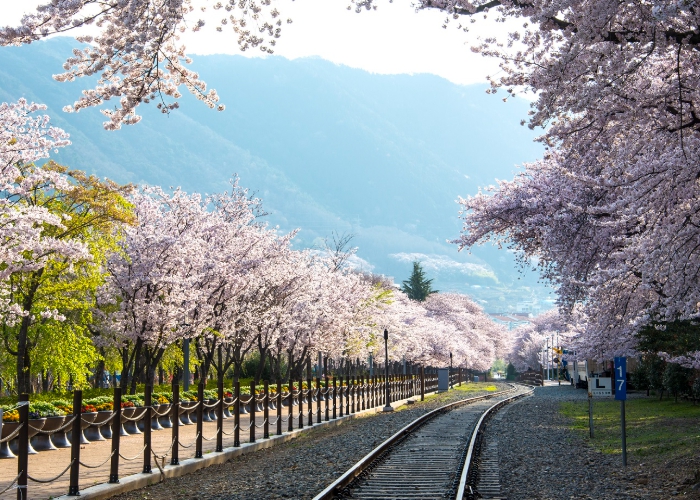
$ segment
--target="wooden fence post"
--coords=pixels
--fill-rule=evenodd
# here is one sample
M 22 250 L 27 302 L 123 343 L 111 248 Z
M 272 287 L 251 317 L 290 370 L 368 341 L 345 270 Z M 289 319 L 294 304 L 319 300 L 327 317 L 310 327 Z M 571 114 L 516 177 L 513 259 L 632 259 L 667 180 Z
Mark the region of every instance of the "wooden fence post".
M 172 388 L 173 400 L 171 410 L 172 432 L 172 440 L 173 444 L 172 446 L 171 465 L 179 465 L 179 428 L 180 424 L 179 417 L 180 400 L 179 389 L 179 385 L 177 381 L 173 381 Z
M 309 427 L 313 425 L 313 401 L 312 396 L 313 392 L 312 387 L 312 380 L 310 377 L 310 368 L 308 369 L 307 388 L 308 418 L 307 423 Z M 310 360 L 309 365 L 310 367 Z
M 69 496 L 75 496 L 79 495 L 79 478 L 81 435 L 82 392 L 83 391 L 76 390 L 73 395 L 73 415 L 76 417 L 72 424 L 71 447 L 71 460 L 69 490 Z M 20 443 L 23 441 L 20 438 Z
M 267 380 L 265 380 L 264 383 L 263 417 L 264 418 L 263 431 L 263 438 L 269 438 L 269 384 Z
M 197 396 L 198 402 L 196 410 L 196 434 L 197 432 L 196 439 L 195 458 L 203 458 L 203 410 L 204 388 L 204 384 L 200 382 L 197 388 Z
M 298 399 L 299 405 L 299 421 L 298 428 L 301 429 L 304 427 L 304 412 L 303 410 L 304 406 L 303 385 L 303 381 L 301 378 L 299 381 L 299 395 Z
M 152 386 L 146 385 L 144 389 L 144 406 L 145 410 L 144 419 L 145 424 L 144 427 L 143 439 L 144 443 L 143 473 L 152 473 L 151 462 L 151 435 L 152 405 Z
M 234 447 L 240 447 L 240 418 L 241 400 L 240 381 L 236 381 L 235 386 L 235 401 L 234 405 L 235 411 L 234 426 Z
M 117 387 L 114 388 L 113 405 L 113 411 L 114 415 L 112 423 L 112 429 L 111 450 L 112 454 L 111 458 L 109 482 L 113 484 L 119 483 L 119 478 L 118 473 L 119 463 L 121 424 L 121 388 Z
M 321 384 L 320 377 L 316 377 L 316 381 L 317 409 L 317 422 L 319 425 L 322 421 L 321 410 L 322 403 Z
M 340 390 L 339 405 L 340 409 L 339 413 L 339 417 L 342 418 L 343 416 L 343 406 L 344 400 L 343 402 L 344 397 L 343 396 L 344 392 L 343 387 L 343 378 L 342 374 L 339 378 L 339 386 Z
M 288 418 L 287 416 L 288 424 L 288 432 L 293 432 L 293 414 L 294 392 L 294 384 L 290 377 L 288 397 Z
M 223 417 L 224 395 L 224 373 L 218 373 L 217 388 L 217 396 L 218 400 L 216 408 L 217 423 L 216 426 L 216 445 L 215 452 L 223 452 Z
M 325 421 L 329 421 L 330 420 L 329 415 L 329 379 L 327 375 L 325 377 Z
M 255 428 L 256 401 L 255 386 L 255 381 L 251 380 L 250 393 L 251 391 L 250 398 L 250 442 L 253 443 L 255 442 Z
M 276 408 L 277 422 L 276 421 L 277 429 L 277 435 L 282 435 L 282 387 L 281 382 L 279 379 L 277 382 L 277 390 L 276 394 L 277 402 Z
M 17 491 L 17 500 L 23 500 L 28 498 L 28 469 L 29 429 L 29 398 L 28 394 L 21 394 L 19 398 L 20 407 L 18 408 L 20 429 L 18 437 L 18 470 Z M 71 486 L 73 483 L 73 471 L 71 466 Z M 77 478 L 76 480 L 76 493 L 77 495 Z

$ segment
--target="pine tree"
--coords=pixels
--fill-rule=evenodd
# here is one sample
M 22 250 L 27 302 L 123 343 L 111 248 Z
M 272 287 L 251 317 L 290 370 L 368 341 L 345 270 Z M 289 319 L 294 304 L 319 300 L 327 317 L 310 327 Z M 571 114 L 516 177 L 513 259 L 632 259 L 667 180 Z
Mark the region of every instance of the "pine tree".
M 403 281 L 402 290 L 410 299 L 418 301 L 424 301 L 429 295 L 438 292 L 431 287 L 432 279 L 426 279 L 425 274 L 419 261 L 414 261 L 412 273 L 408 280 Z

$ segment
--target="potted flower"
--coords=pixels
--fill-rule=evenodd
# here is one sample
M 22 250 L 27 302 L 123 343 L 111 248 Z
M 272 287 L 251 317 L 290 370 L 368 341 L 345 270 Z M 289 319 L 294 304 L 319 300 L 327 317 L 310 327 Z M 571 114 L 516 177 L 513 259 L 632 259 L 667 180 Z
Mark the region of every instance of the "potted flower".
M 97 408 L 92 404 L 84 402 L 81 406 L 80 425 L 81 434 L 80 439 L 80 444 L 89 444 L 90 441 L 85 437 L 84 431 L 90 427 L 94 422 L 97 417 Z M 73 432 L 69 431 L 70 438 L 72 442 L 72 433 Z
M 97 414 L 91 424 L 86 429 L 84 434 L 88 441 L 104 441 L 106 437 L 101 434 L 101 429 L 109 419 L 111 417 L 113 409 L 113 400 L 108 396 L 99 396 L 101 397 L 92 398 L 85 401 L 85 407 L 95 408 L 94 410 Z
M 121 402 L 121 425 L 122 423 L 120 434 L 122 436 L 127 436 L 131 434 L 141 434 L 134 422 L 129 420 L 129 419 L 133 418 L 137 410 L 137 402 L 141 399 L 132 395 L 122 395 Z
M 197 396 L 197 392 L 193 391 L 184 391 L 181 395 L 180 409 L 179 409 L 178 413 L 181 424 L 188 425 L 196 423 L 197 419 L 196 413 L 198 397 Z M 206 394 L 203 399 L 206 401 Z
M 224 390 L 224 402 L 225 402 L 223 411 L 225 418 L 229 418 L 233 417 L 233 416 L 230 411 L 231 405 L 232 407 L 233 396 L 233 392 L 229 390 Z
M 62 426 L 65 420 L 66 413 L 49 402 L 32 402 L 29 408 L 30 413 L 44 420 L 41 431 L 36 431 L 30 427 L 30 446 L 36 451 L 45 451 L 58 449 L 53 443 L 51 439 L 51 434 Z
M 70 442 L 68 438 L 67 430 L 64 429 L 51 435 L 51 441 L 54 446 L 58 448 L 70 448 Z M 55 400 L 50 403 L 57 409 L 67 415 L 65 421 L 70 420 L 72 412 L 72 403 L 66 400 Z
M 152 403 L 151 426 L 151 430 L 161 430 L 171 427 L 168 414 L 167 413 L 170 406 L 171 398 L 172 396 L 165 393 L 152 393 L 151 399 Z M 166 425 L 162 424 L 167 421 Z M 159 416 L 164 413 L 166 415 Z
M 152 393 L 152 401 L 153 411 L 158 413 L 158 415 L 152 414 L 152 430 L 161 430 L 165 428 L 171 428 L 172 426 L 170 419 L 170 412 L 172 401 L 172 393 Z
M 2 407 L 2 423 L 0 429 L 0 437 L 4 439 L 11 435 L 19 426 L 19 412 L 15 406 Z M 9 447 L 9 443 L 7 441 L 0 443 L 0 458 L 14 458 L 16 457 Z

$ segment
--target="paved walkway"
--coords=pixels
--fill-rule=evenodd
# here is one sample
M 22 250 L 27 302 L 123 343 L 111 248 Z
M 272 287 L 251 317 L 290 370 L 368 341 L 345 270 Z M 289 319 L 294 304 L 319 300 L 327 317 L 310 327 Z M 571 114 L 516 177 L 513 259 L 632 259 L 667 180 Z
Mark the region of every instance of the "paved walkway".
M 70 462 L 70 447 L 51 451 L 45 451 L 29 456 L 28 474 L 37 479 L 48 479 L 57 475 L 65 469 Z M 119 478 L 142 472 L 143 466 L 143 434 L 138 434 L 120 438 L 120 454 L 128 458 L 137 457 L 129 462 L 120 458 Z M 29 480 L 27 500 L 51 498 L 67 494 L 69 485 L 69 471 L 59 479 L 46 485 Z M 111 440 L 92 442 L 81 447 L 81 462 L 88 465 L 97 465 L 107 460 L 111 452 Z M 80 490 L 94 485 L 109 482 L 109 462 L 94 469 L 80 467 Z M 179 461 L 195 457 L 196 424 L 179 426 L 179 442 L 188 448 L 179 447 Z M 159 457 L 167 452 L 166 465 L 170 463 L 170 455 L 168 451 L 172 442 L 172 429 L 166 429 L 152 432 L 152 448 Z M 17 459 L 0 459 L 0 492 L 17 476 Z M 215 451 L 216 422 L 203 422 L 203 454 Z M 233 447 L 234 417 L 223 420 L 223 448 Z M 241 443 L 250 442 L 250 414 L 242 414 L 240 420 L 241 429 L 240 438 Z M 259 440 L 263 439 L 263 412 L 256 412 L 255 439 Z M 276 434 L 276 410 L 270 410 L 270 436 Z M 283 407 L 282 412 L 282 431 L 286 432 L 288 428 L 288 407 Z M 17 489 L 12 489 L 0 496 L 0 500 L 17 498 Z M 299 428 L 299 406 L 294 406 L 293 429 Z M 304 428 L 308 421 L 308 405 L 304 404 Z M 317 421 L 317 403 L 313 403 L 313 423 Z M 321 402 L 321 417 L 325 421 L 325 404 Z M 152 460 L 152 468 L 155 474 L 160 473 Z M 332 420 L 332 404 L 329 414 Z

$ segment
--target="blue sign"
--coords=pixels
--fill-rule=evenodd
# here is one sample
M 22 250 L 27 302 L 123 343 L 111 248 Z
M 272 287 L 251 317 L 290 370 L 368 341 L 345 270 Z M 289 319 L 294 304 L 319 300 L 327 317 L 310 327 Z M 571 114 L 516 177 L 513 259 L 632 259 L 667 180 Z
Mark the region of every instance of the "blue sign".
M 623 401 L 626 400 L 626 357 L 614 357 L 614 367 L 615 389 L 615 399 Z

